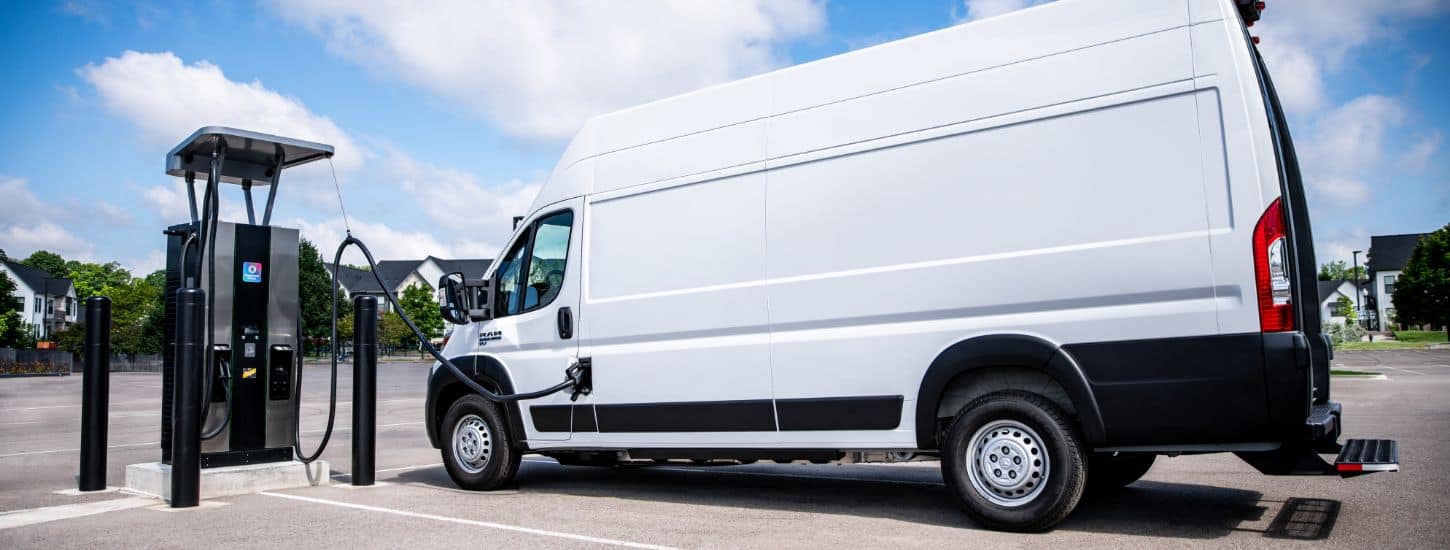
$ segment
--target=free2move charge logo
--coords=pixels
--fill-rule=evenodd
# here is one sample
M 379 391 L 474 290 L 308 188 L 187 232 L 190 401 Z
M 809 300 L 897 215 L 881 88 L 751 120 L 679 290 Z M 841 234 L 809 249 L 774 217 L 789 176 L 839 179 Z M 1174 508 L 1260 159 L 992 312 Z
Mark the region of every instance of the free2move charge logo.
M 242 262 L 242 281 L 245 283 L 261 283 L 263 280 L 263 264 L 259 262 Z

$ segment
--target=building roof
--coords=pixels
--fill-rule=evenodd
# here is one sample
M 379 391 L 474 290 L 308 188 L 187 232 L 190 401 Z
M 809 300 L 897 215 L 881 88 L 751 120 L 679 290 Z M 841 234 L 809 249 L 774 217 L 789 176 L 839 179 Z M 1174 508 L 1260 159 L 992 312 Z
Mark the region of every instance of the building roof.
M 348 266 L 341 266 L 339 270 L 338 279 L 341 285 L 350 293 L 365 292 L 381 292 L 381 291 L 370 271 L 355 268 Z M 326 268 L 331 269 L 330 265 Z
M 1353 284 L 1351 280 L 1333 280 L 1331 281 L 1318 281 L 1318 299 L 1321 304 L 1336 294 L 1341 287 L 1346 284 Z M 1351 294 L 1350 299 L 1354 299 Z
M 377 271 L 389 288 L 396 290 L 400 284 L 419 269 L 426 260 L 431 259 L 445 272 L 459 271 L 469 278 L 481 278 L 491 263 L 492 259 L 443 259 L 430 256 L 428 258 L 416 260 L 387 260 L 377 262 Z M 378 287 L 376 279 L 370 271 L 346 266 L 342 266 L 339 275 L 339 282 L 352 293 L 381 293 L 382 289 Z
M 48 295 L 67 295 L 73 287 L 72 281 L 67 278 L 57 278 L 47 271 L 35 268 L 10 260 L 4 260 L 5 267 L 22 283 L 35 292 L 39 292 Z
M 396 290 L 401 283 L 417 270 L 422 263 L 422 260 L 391 260 L 377 262 L 376 270 L 390 289 Z M 376 282 L 374 279 L 374 286 Z
M 1368 272 L 1393 271 L 1402 270 L 1408 263 L 1421 238 L 1428 235 L 1424 233 L 1414 234 L 1371 236 L 1371 244 L 1366 265 Z
M 468 279 L 477 279 L 482 277 L 492 263 L 492 259 L 455 259 L 451 260 L 438 258 L 429 256 L 445 273 L 460 272 Z

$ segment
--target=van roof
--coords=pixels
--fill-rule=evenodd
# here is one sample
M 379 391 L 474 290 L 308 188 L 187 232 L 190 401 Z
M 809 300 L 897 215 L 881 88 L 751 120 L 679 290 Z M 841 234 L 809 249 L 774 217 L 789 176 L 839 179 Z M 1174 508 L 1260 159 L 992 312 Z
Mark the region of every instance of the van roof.
M 566 172 L 583 161 L 648 144 L 657 143 L 914 85 L 1182 26 L 1190 23 L 1237 17 L 1224 11 L 1234 7 L 1228 0 L 1060 0 L 1000 16 L 978 20 L 797 65 L 596 116 L 586 122 L 567 147 L 530 211 L 564 199 L 596 192 L 592 174 L 566 178 Z

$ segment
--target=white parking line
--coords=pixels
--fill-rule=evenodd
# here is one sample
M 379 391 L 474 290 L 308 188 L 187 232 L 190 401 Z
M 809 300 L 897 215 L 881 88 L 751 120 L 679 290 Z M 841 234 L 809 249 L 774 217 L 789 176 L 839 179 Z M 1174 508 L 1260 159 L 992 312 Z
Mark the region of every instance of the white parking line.
M 442 463 L 431 463 L 429 464 L 422 464 L 398 467 L 375 470 L 375 473 L 381 473 L 406 470 L 419 469 L 438 466 L 442 466 Z M 332 478 L 350 478 L 352 473 L 342 473 L 329 476 Z
M 0 458 L 45 454 L 63 453 L 70 452 L 79 452 L 79 448 L 68 448 L 66 449 L 60 449 L 20 452 L 4 454 L 0 454 Z M 159 442 L 150 442 L 146 443 L 137 443 L 107 446 L 107 449 L 113 449 L 137 447 L 150 446 L 156 446 L 160 444 Z M 422 420 L 413 422 L 408 422 L 384 424 L 378 425 L 377 428 L 384 428 L 423 424 Z M 333 433 L 345 433 L 350 432 L 350 428 L 335 428 Z M 320 429 L 315 430 L 305 431 L 302 434 L 318 434 L 326 430 Z
M 16 412 L 20 411 L 53 409 L 68 408 L 80 408 L 82 404 L 70 404 L 66 405 L 41 406 L 0 409 L 0 413 Z M 109 408 L 115 408 L 131 406 L 146 405 L 159 405 L 159 402 L 141 401 L 143 402 L 111 403 Z
M 59 449 L 21 452 L 5 454 L 0 454 L 0 458 L 34 455 L 73 452 L 79 452 L 80 448 L 70 448 L 68 449 Z M 159 445 L 159 442 L 150 442 L 146 443 L 141 443 L 125 444 L 108 446 L 107 449 L 129 448 L 133 447 L 154 446 Z
M 495 529 L 598 544 L 636 548 L 655 549 L 667 549 L 671 547 L 589 536 L 497 523 L 430 514 L 310 497 L 264 491 L 257 494 L 268 496 L 367 511 L 397 515 L 407 517 Z
M 1385 368 L 1403 372 L 1419 375 L 1426 375 L 1426 373 L 1419 372 L 1403 368 L 1388 366 L 1381 366 L 1381 368 Z
M 71 519 L 109 512 L 155 505 L 158 501 L 151 498 L 131 497 L 76 504 L 72 504 L 30 509 L 0 513 L 0 530 L 60 520 Z

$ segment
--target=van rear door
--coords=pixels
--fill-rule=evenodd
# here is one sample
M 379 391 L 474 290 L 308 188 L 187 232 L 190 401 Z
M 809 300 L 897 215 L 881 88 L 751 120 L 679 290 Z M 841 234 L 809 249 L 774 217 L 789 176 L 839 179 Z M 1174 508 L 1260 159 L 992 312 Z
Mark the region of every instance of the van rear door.
M 1288 239 L 1291 244 L 1289 265 L 1292 273 L 1296 323 L 1296 328 L 1306 336 L 1311 370 L 1314 403 L 1326 403 L 1329 399 L 1329 342 L 1322 334 L 1322 322 L 1317 302 L 1317 264 L 1313 247 L 1313 239 L 1301 173 L 1289 128 L 1272 81 L 1257 47 L 1249 41 L 1269 117 L 1269 121 L 1273 136 L 1283 203 L 1285 207 Z

